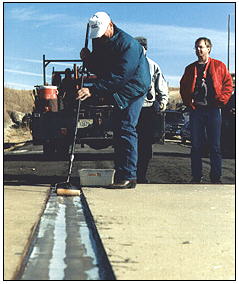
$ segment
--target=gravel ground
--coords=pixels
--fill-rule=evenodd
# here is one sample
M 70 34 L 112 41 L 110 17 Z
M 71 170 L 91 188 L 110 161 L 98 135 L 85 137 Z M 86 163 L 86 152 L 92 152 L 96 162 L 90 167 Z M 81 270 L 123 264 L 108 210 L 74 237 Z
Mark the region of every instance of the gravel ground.
M 39 183 L 43 184 L 64 181 L 67 175 L 68 161 L 58 160 L 49 161 L 45 160 L 42 154 L 42 146 L 33 146 L 30 142 L 23 146 L 19 146 L 13 151 L 8 152 L 5 156 L 4 177 L 5 182 L 17 182 L 29 184 L 34 184 Z M 167 184 L 190 183 L 191 178 L 190 167 L 190 144 L 184 145 L 177 140 L 167 140 L 164 145 L 155 144 L 153 147 L 153 157 L 150 163 L 148 171 L 148 177 L 150 183 L 161 184 Z M 81 148 L 77 145 L 73 168 L 72 179 L 78 182 L 78 170 L 84 168 L 90 168 L 94 169 L 105 168 L 113 168 L 113 149 L 110 147 L 103 150 L 94 150 L 88 147 Z M 235 159 L 224 158 L 223 161 L 223 173 L 222 182 L 225 184 L 235 184 Z M 203 158 L 204 183 L 209 183 L 209 178 L 210 165 L 209 158 Z

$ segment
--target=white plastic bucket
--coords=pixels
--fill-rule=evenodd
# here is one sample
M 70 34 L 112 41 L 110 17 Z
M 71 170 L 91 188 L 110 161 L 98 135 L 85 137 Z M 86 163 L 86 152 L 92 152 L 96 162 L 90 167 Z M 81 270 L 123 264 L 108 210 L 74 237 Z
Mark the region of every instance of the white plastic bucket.
M 80 182 L 82 186 L 96 186 L 100 187 L 107 186 L 113 183 L 114 179 L 115 170 L 113 169 L 80 169 L 78 171 L 80 178 Z

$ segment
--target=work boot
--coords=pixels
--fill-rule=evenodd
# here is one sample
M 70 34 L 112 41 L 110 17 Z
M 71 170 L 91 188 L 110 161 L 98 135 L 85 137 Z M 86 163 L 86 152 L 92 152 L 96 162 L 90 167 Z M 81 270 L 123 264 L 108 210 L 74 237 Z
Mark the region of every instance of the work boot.
M 123 181 L 119 181 L 114 183 L 108 186 L 110 187 L 107 188 L 112 189 L 126 189 L 135 188 L 137 183 L 136 184 L 136 180 L 121 180 Z
M 214 184 L 222 184 L 221 180 L 219 179 L 215 180 L 211 180 L 211 183 Z
M 191 181 L 189 182 L 192 184 L 198 184 L 202 183 L 202 177 L 198 178 L 193 177 Z
M 149 184 L 150 183 L 148 179 L 145 177 L 138 177 L 137 179 L 137 183 L 142 184 Z

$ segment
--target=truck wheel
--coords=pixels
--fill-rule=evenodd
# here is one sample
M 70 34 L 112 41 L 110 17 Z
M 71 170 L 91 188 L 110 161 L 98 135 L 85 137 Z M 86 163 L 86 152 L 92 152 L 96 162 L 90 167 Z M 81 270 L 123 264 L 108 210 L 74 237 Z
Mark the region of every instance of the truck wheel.
M 57 142 L 56 146 L 56 150 L 57 158 L 68 158 L 69 154 L 69 148 L 70 146 L 68 142 L 66 141 L 59 141 L 61 142 Z
M 54 156 L 55 150 L 55 143 L 51 141 L 49 142 L 45 142 L 43 145 L 43 152 L 44 156 L 48 159 L 50 159 Z
M 182 137 L 184 138 L 181 138 L 181 142 L 182 144 L 186 144 L 186 138 Z

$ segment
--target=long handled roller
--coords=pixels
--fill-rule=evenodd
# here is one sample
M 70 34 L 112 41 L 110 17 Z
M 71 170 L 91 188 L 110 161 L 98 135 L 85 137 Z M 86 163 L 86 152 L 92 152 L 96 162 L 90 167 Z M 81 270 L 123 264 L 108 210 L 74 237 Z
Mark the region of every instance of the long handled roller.
M 70 178 L 72 173 L 72 169 L 74 158 L 75 147 L 77 135 L 77 128 L 79 117 L 80 108 L 81 104 L 81 100 L 78 100 L 78 104 L 76 116 L 75 124 L 73 141 L 69 160 L 68 173 L 67 180 L 64 182 L 59 183 L 55 184 L 55 187 L 57 195 L 60 195 L 73 196 L 82 194 L 80 189 L 73 186 L 70 182 Z M 80 80 L 80 84 L 79 88 L 83 88 L 83 78 L 85 70 L 84 62 L 83 61 L 82 71 Z M 87 24 L 86 34 L 85 43 L 85 48 L 89 47 L 88 46 L 88 44 L 89 24 Z

